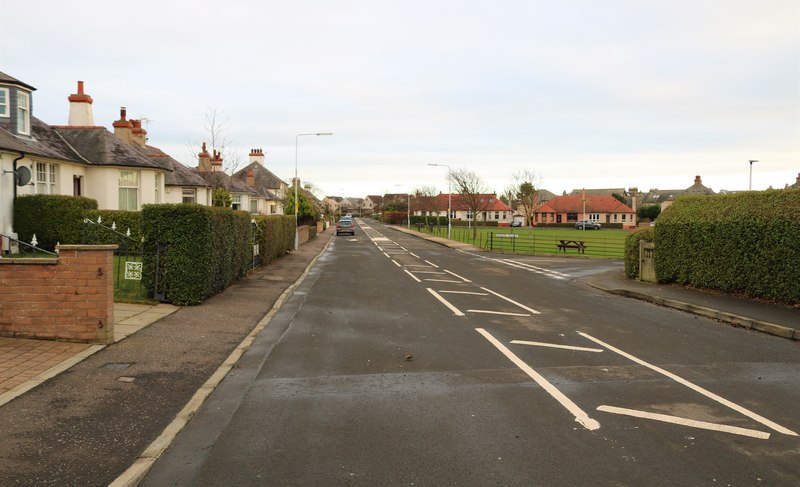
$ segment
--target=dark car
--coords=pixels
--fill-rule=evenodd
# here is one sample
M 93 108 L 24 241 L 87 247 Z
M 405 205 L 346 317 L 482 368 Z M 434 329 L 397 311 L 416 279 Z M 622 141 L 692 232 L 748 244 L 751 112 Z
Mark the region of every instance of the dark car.
M 342 219 L 337 222 L 336 229 L 336 236 L 340 235 L 345 234 L 355 235 L 355 224 L 352 220 L 348 219 Z
M 601 229 L 601 224 L 595 221 L 586 220 L 588 221 L 579 221 L 575 223 L 575 228 L 581 230 L 586 229 L 590 229 L 597 230 Z

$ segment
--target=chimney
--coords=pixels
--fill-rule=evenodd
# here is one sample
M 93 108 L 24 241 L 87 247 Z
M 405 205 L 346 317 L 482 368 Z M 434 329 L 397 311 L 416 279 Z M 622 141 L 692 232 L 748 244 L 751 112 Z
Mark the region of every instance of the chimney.
M 255 178 L 253 169 L 248 169 L 248 170 L 246 174 L 246 185 L 250 187 L 255 187 Z
M 211 168 L 212 172 L 222 171 L 222 160 L 221 153 L 215 150 L 213 152 L 213 156 L 211 160 Z
M 132 131 L 133 125 L 130 121 L 126 119 L 126 107 L 120 107 L 120 119 L 114 122 L 113 121 L 114 132 L 115 136 L 127 143 L 132 143 Z
M 131 120 L 133 127 L 131 131 L 131 138 L 134 143 L 143 147 L 146 145 L 146 130 L 141 127 L 141 120 Z
M 631 195 L 632 207 L 634 213 L 636 213 L 637 209 L 638 188 L 634 187 L 633 188 L 629 188 L 629 194 Z
M 94 126 L 92 106 L 93 101 L 92 98 L 84 93 L 84 81 L 78 81 L 78 92 L 69 96 L 70 108 L 68 122 L 68 126 L 79 126 L 90 127 Z
M 265 166 L 265 158 L 264 154 L 263 149 L 251 149 L 249 156 L 249 163 L 257 162 L 263 166 Z
M 210 156 L 207 150 L 205 141 L 203 142 L 201 151 L 198 155 L 198 171 L 203 172 L 210 172 L 211 170 Z
M 701 175 L 696 175 L 694 182 L 695 185 L 702 185 Z

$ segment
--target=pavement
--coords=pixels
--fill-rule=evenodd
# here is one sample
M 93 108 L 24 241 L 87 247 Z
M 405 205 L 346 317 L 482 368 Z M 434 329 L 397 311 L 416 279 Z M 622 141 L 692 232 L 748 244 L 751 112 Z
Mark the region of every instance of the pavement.
M 0 417 L 4 418 L 0 432 L 0 485 L 136 485 L 163 450 L 214 389 L 236 366 L 236 362 L 248 347 L 334 237 L 334 231 L 328 231 L 199 305 L 188 307 L 115 304 L 115 343 L 107 346 L 20 339 L 0 338 Z M 793 340 L 800 340 L 800 308 L 792 307 L 672 285 L 646 283 L 626 279 L 621 272 L 613 271 L 586 278 L 586 284 L 609 293 L 655 303 Z M 467 244 L 429 236 L 397 226 L 391 228 L 452 248 L 484 251 Z

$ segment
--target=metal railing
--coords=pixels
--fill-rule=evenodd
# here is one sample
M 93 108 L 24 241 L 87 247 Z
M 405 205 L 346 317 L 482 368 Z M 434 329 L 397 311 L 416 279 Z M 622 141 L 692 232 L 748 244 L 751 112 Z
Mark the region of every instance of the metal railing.
M 30 243 L 25 242 L 13 236 L 0 233 L 0 240 L 2 240 L 2 256 L 5 257 L 58 257 L 57 252 L 51 252 L 35 246 L 38 244 L 35 233 Z

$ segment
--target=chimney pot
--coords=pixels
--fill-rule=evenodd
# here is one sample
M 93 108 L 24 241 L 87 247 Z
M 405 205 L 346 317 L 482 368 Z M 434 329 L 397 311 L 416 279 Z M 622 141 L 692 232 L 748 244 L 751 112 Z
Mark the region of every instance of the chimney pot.
M 84 81 L 78 81 L 78 90 L 77 94 L 84 94 Z

